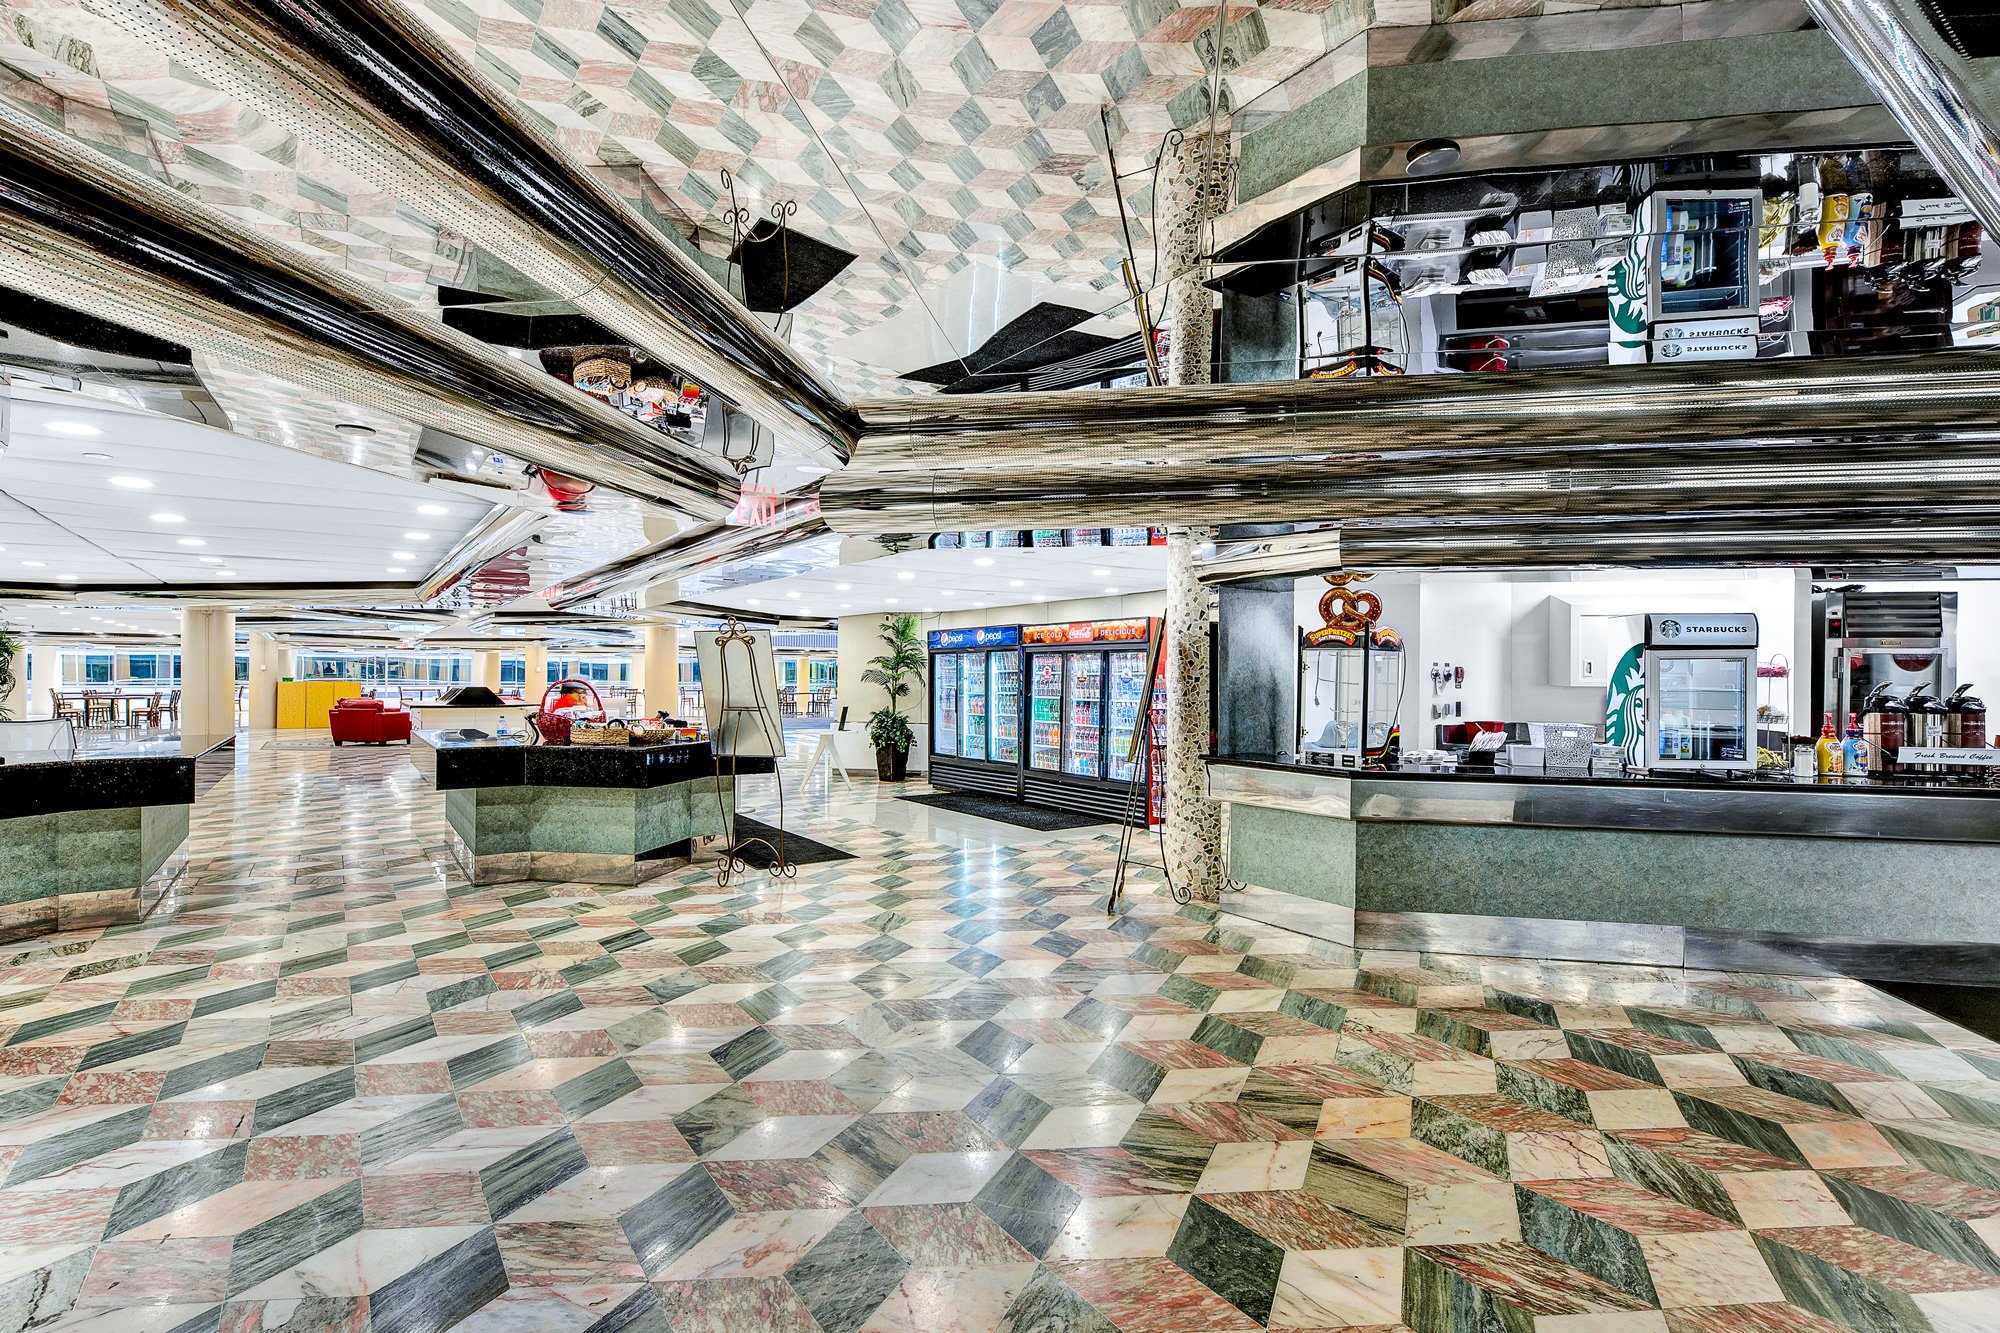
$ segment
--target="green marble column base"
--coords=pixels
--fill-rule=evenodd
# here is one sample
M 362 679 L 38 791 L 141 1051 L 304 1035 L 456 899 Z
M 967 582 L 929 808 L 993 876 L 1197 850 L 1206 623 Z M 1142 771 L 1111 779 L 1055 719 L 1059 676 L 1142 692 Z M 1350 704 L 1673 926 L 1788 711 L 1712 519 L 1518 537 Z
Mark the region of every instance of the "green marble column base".
M 175 805 L 88 810 L 0 819 L 0 943 L 61 931 L 137 922 L 147 915 L 185 870 L 190 806 Z
M 689 863 L 682 846 L 693 838 L 723 835 L 730 801 L 728 784 L 705 778 L 647 788 L 607 788 L 520 786 L 460 789 L 446 792 L 446 815 L 460 843 L 460 856 L 468 877 L 477 885 L 530 879 L 627 885 L 643 883 Z

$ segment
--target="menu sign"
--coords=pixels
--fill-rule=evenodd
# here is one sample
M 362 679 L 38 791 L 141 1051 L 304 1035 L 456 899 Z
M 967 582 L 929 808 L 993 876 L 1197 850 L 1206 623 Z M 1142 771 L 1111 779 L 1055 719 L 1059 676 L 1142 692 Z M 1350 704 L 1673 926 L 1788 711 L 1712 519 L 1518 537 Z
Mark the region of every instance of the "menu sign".
M 1937 747 L 1906 746 L 1896 751 L 1897 764 L 1923 764 L 1936 763 L 1975 766 L 2000 766 L 2000 749 L 1985 748 Z
M 1021 631 L 1021 641 L 1030 644 L 1083 644 L 1099 642 L 1144 642 L 1149 636 L 1149 621 L 1141 619 L 1103 622 L 1082 622 L 1024 627 Z
M 1021 640 L 1020 629 L 1013 626 L 935 630 L 927 635 L 928 647 L 933 651 L 967 648 L 1002 647 L 1016 646 Z

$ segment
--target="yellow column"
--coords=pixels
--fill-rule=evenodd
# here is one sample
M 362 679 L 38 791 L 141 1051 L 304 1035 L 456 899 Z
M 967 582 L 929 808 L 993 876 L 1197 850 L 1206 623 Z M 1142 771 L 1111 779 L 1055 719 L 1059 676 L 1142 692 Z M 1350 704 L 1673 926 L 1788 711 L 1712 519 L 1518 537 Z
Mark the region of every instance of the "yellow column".
M 281 677 L 289 673 L 286 662 L 288 650 L 281 649 L 273 636 L 262 632 L 248 635 L 249 657 L 249 675 L 247 697 L 247 727 L 254 731 L 274 728 L 276 724 L 276 686 Z
M 548 683 L 548 652 L 546 644 L 540 641 L 534 641 L 524 645 L 524 673 L 523 698 L 531 704 L 538 702 Z
M 180 726 L 189 735 L 225 735 L 235 732 L 234 673 L 234 614 L 226 607 L 185 607 L 181 613 L 181 641 L 182 695 Z
M 501 684 L 501 657 L 497 651 L 480 651 L 473 654 L 473 683 L 493 690 L 497 692 Z

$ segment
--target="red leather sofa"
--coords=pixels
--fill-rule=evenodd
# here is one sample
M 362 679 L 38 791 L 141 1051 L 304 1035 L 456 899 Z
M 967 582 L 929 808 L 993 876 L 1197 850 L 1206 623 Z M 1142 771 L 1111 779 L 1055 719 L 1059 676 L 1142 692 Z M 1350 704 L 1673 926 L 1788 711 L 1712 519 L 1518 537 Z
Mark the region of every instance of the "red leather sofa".
M 382 700 L 370 698 L 346 698 L 338 701 L 329 715 L 333 743 L 337 746 L 349 742 L 381 744 L 397 741 L 409 744 L 412 733 L 411 714 L 403 708 L 386 706 Z

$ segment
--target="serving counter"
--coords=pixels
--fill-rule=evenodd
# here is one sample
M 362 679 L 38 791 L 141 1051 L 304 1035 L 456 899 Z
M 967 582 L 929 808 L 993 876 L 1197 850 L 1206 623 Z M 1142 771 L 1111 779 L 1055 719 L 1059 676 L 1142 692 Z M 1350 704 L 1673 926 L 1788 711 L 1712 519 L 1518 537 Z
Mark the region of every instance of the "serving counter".
M 1834 971 L 1863 977 L 1985 981 L 2000 975 L 2000 790 L 1968 780 L 1824 782 L 1781 775 L 1593 776 L 1508 771 L 1340 770 L 1260 755 L 1208 758 L 1209 795 L 1228 806 L 1229 874 L 1249 889 L 1224 897 L 1228 909 L 1322 937 L 1373 947 L 1776 971 Z
M 234 766 L 233 736 L 172 735 L 138 740 L 85 739 L 73 756 L 47 751 L 0 751 L 0 941 L 11 941 L 60 930 L 136 922 L 148 914 L 184 870 L 190 811 L 197 798 Z
M 694 838 L 724 835 L 732 807 L 729 774 L 772 773 L 771 759 L 716 760 L 709 742 L 643 746 L 554 746 L 434 729 L 416 731 L 410 758 L 446 796 L 446 811 L 463 869 L 475 884 L 531 879 L 636 885 L 687 863 Z

